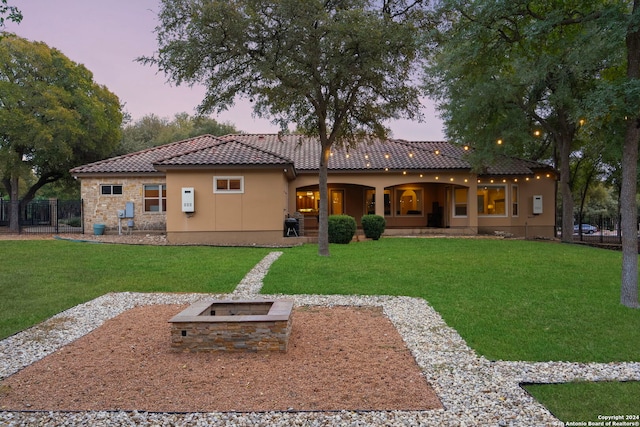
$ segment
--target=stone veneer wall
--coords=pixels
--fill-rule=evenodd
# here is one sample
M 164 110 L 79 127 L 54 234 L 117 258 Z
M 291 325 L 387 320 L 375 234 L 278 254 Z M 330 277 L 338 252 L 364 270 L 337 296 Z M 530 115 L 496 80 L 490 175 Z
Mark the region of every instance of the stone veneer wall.
M 247 351 L 276 351 L 287 352 L 288 340 L 291 330 L 291 316 L 288 320 L 278 321 L 219 322 L 213 323 L 204 323 L 200 322 L 172 324 L 171 331 L 171 345 L 174 350 L 187 352 L 208 351 L 226 351 L 230 352 Z
M 143 193 L 143 184 L 165 184 L 167 180 L 163 177 L 134 177 L 130 178 L 114 177 L 101 177 L 99 178 L 81 178 L 81 195 L 84 207 L 84 225 L 86 233 L 91 233 L 94 224 L 105 224 L 107 230 L 118 230 L 118 224 L 117 210 L 125 210 L 126 202 L 134 202 L 134 230 L 166 230 L 166 212 L 144 212 Z M 101 184 L 123 185 L 123 195 L 102 195 L 100 189 Z M 122 219 L 122 226 L 126 228 L 126 220 Z

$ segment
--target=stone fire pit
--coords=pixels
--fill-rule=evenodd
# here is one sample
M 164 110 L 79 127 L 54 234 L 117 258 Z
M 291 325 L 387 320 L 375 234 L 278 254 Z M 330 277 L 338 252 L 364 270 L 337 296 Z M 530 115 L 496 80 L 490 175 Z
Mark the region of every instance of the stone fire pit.
M 286 351 L 291 330 L 291 313 L 294 301 L 288 300 L 202 300 L 193 304 L 169 320 L 171 324 L 171 347 L 177 351 L 227 351 L 231 352 L 244 351 Z

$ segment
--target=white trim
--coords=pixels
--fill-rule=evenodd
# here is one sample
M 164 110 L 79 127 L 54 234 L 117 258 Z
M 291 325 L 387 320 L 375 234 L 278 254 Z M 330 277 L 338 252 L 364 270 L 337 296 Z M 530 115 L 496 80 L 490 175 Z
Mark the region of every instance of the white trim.
M 454 218 L 468 218 L 469 208 L 469 199 L 470 191 L 469 187 L 465 187 L 461 186 L 457 187 L 453 186 L 455 187 L 451 187 L 453 209 L 452 216 Z M 466 212 L 464 215 L 457 215 L 456 212 L 457 203 L 456 194 L 456 190 L 462 190 L 466 190 L 467 194 L 467 198 L 464 202 L 464 205 Z
M 510 215 L 513 217 L 519 217 L 520 208 L 519 201 L 520 196 L 520 192 L 518 184 L 512 184 L 511 186 L 510 199 L 511 200 L 510 207 L 511 205 Z M 513 189 L 516 188 L 516 199 L 514 202 L 513 193 Z M 513 206 L 516 205 L 517 207 L 517 213 L 514 214 Z
M 121 184 L 100 184 L 100 196 L 122 196 L 124 191 L 124 186 Z M 120 187 L 120 193 L 114 193 L 113 191 L 114 187 Z M 107 194 L 103 192 L 103 188 L 107 188 L 108 187 L 110 188 L 110 192 Z
M 213 193 L 222 194 L 240 194 L 244 193 L 244 176 L 213 176 Z M 218 181 L 227 180 L 227 188 L 228 186 L 228 182 L 234 180 L 239 180 L 240 184 L 240 189 L 218 189 L 218 182 Z
M 142 184 L 143 188 L 142 195 L 142 205 L 143 213 L 147 214 L 149 213 L 153 214 L 166 213 L 166 209 L 163 209 L 163 199 L 166 205 L 167 201 L 167 197 L 165 195 L 163 198 L 163 190 L 166 194 L 166 183 L 150 183 L 148 184 Z M 147 197 L 146 194 L 147 187 L 158 187 L 158 193 L 159 193 L 157 197 Z M 147 200 L 157 201 L 159 203 L 156 205 L 151 206 L 157 206 L 157 209 L 151 209 L 147 210 L 146 205 Z
M 507 189 L 511 189 L 508 185 L 503 183 L 495 183 L 491 184 L 478 184 L 477 194 L 480 195 L 480 188 L 488 187 L 495 188 L 502 188 L 504 195 L 504 214 L 496 214 L 482 213 L 478 213 L 479 218 L 483 217 L 488 218 L 505 218 L 509 217 L 511 207 L 510 200 L 510 196 L 507 192 Z

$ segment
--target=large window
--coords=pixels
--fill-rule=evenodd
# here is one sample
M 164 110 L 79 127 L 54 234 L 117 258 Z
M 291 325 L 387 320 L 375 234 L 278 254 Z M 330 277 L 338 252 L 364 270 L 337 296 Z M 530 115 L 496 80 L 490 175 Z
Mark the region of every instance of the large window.
M 483 215 L 507 216 L 505 195 L 506 187 L 504 186 L 499 186 L 491 185 L 489 186 L 479 186 L 477 191 L 478 197 L 478 214 Z
M 396 207 L 397 215 L 423 215 L 423 204 L 422 189 L 396 189 Z
M 467 206 L 468 192 L 468 188 L 464 187 L 459 188 L 454 188 L 454 216 L 459 217 L 467 217 Z
M 222 176 L 218 177 L 214 177 L 214 193 L 244 193 L 244 182 L 243 177 L 239 176 Z
M 100 186 L 102 195 L 122 195 L 123 193 L 123 186 L 119 184 L 104 184 Z
M 144 212 L 166 212 L 166 185 L 151 184 L 153 185 L 144 185 L 143 193 L 144 205 Z
M 296 211 L 309 215 L 317 215 L 319 206 L 319 191 L 296 191 Z

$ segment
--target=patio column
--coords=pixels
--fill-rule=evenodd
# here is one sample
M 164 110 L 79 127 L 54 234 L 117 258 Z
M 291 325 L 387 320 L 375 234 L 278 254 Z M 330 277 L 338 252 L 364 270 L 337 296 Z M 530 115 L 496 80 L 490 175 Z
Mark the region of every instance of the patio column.
M 472 183 L 469 187 L 468 196 L 468 213 L 467 213 L 469 224 L 470 229 L 476 233 L 478 232 L 478 208 L 477 191 L 478 187 L 477 182 L 477 176 L 473 176 L 469 181 Z
M 383 217 L 385 216 L 384 209 L 384 195 L 385 189 L 384 185 L 380 186 L 376 186 L 375 189 L 376 200 L 375 207 L 375 214 Z

